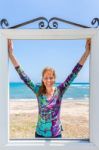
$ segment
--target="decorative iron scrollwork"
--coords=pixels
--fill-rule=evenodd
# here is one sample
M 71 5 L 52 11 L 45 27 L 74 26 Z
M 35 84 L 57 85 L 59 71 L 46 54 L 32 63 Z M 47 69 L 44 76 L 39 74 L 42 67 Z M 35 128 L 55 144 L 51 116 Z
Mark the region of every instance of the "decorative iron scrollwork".
M 99 18 L 94 18 L 91 23 L 93 25 L 97 23 L 96 29 L 98 26 L 99 28 Z
M 7 20 L 8 19 L 2 19 L 0 22 L 0 26 L 1 24 L 2 29 L 9 26 L 9 24 Z M 4 28 L 4 26 L 5 26 L 5 27 Z
M 39 21 L 38 25 L 39 29 L 49 29 L 47 28 L 52 29 L 58 29 L 59 23 L 57 22 L 59 22 L 75 26 L 83 28 L 93 28 L 91 27 L 84 25 L 69 21 L 56 17 L 54 17 L 48 20 L 47 18 L 43 17 L 39 17 L 34 19 L 33 19 L 19 24 L 11 27 L 7 27 L 9 26 L 9 24 L 7 20 L 8 19 L 2 19 L 0 22 L 1 28 L 13 29 L 21 27 L 35 22 Z M 91 22 L 92 26 L 97 24 L 97 26 L 93 27 L 95 28 L 99 27 L 99 18 L 94 18 Z
M 55 17 L 54 17 L 50 19 L 49 22 L 49 28 L 53 29 L 56 28 L 57 30 L 58 26 L 58 22 L 61 22 L 66 24 L 70 24 L 71 25 L 80 27 L 85 28 L 90 28 L 90 27 L 83 25 L 79 24 L 69 21 L 59 18 Z M 50 24 L 52 21 L 52 27 Z

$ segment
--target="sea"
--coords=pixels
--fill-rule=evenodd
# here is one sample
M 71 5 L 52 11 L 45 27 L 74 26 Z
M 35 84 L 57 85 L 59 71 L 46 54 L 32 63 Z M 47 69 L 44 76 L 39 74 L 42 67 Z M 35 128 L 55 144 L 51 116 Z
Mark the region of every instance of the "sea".
M 72 83 L 69 87 L 65 93 L 63 97 L 63 99 L 70 100 L 87 100 L 89 99 L 90 85 L 89 83 Z M 31 89 L 28 88 L 24 83 L 20 82 L 10 82 L 9 85 L 9 98 L 12 99 L 16 100 L 19 99 L 25 99 L 23 100 L 32 99 L 36 99 L 36 97 L 34 93 L 33 93 Z M 55 86 L 57 86 L 61 83 L 56 83 Z M 39 82 L 38 84 L 40 84 Z

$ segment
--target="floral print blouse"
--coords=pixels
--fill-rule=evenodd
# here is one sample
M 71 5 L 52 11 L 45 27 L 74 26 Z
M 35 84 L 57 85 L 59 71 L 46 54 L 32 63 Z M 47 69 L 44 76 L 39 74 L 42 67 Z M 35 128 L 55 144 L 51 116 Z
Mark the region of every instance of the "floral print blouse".
M 24 82 L 35 94 L 37 98 L 38 104 L 38 121 L 36 127 L 36 133 L 42 136 L 47 137 L 55 137 L 61 134 L 62 128 L 61 122 L 60 119 L 60 111 L 62 98 L 64 93 L 68 88 L 69 86 L 76 77 L 78 73 L 82 67 L 82 65 L 78 63 L 77 63 L 70 74 L 66 79 L 66 80 L 56 87 L 55 86 L 55 90 L 53 95 L 49 100 L 45 95 L 41 95 L 37 96 L 38 94 L 39 89 L 41 85 L 35 84 L 31 81 L 31 80 L 26 74 L 20 66 L 15 67 L 15 68 L 18 73 L 20 77 Z

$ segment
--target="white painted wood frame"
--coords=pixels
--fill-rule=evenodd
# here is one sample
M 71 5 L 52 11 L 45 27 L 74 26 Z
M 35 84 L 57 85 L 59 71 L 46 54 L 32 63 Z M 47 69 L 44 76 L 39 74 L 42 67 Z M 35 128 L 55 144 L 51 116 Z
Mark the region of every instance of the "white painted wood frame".
M 99 150 L 99 98 L 99 65 L 99 30 L 98 28 L 96 29 L 45 29 L 23 29 L 25 30 L 17 29 L 0 29 L 0 150 L 23 150 L 21 149 L 28 150 L 32 150 L 34 149 L 39 150 L 43 149 L 44 150 L 49 150 L 50 148 L 53 150 Z M 90 65 L 90 107 L 89 111 L 90 115 L 89 116 L 90 124 L 89 129 L 90 127 L 90 137 L 89 141 L 81 141 L 83 142 L 76 140 L 52 140 L 48 141 L 44 140 L 34 140 L 18 141 L 13 141 L 9 140 L 9 108 L 8 103 L 9 99 L 8 72 L 8 53 L 7 40 L 10 39 L 22 39 L 43 40 L 54 40 L 81 39 L 85 39 L 87 38 L 91 38 L 92 40 L 91 52 Z

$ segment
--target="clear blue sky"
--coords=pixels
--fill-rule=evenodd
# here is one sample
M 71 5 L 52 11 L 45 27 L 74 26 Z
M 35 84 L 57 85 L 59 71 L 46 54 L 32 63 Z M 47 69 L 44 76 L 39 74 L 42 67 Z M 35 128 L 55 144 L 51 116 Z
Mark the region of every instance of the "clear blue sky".
M 54 40 L 56 41 L 48 40 L 41 40 L 37 41 L 35 40 L 31 41 L 17 40 L 18 41 L 14 41 L 14 52 L 17 58 L 27 74 L 29 75 L 31 79 L 35 82 L 39 82 L 41 79 L 41 75 L 42 69 L 46 66 L 50 66 L 54 68 L 55 68 L 57 75 L 57 82 L 60 82 L 64 80 L 66 76 L 70 73 L 74 66 L 80 58 L 84 51 L 85 47 L 85 40 L 75 40 L 71 41 L 63 40 Z M 60 0 L 62 1 L 54 0 L 35 0 L 37 1 L 31 0 L 26 1 L 22 0 L 21 1 L 15 0 L 3 0 L 1 1 L 0 2 L 0 19 L 5 18 L 9 21 L 10 26 L 12 26 L 25 21 L 38 17 L 43 16 L 49 19 L 52 17 L 58 17 L 71 21 L 79 23 L 86 25 L 91 26 L 91 20 L 96 17 L 98 17 L 99 19 L 99 0 L 85 0 L 81 1 L 77 0 L 73 1 L 74 0 Z M 88 59 L 84 66 L 79 75 L 76 79 L 75 82 L 88 82 L 89 80 L 89 59 Z M 19 82 L 21 81 L 18 76 L 12 65 L 10 63 L 9 67 L 10 77 L 10 81 Z M 34 25 L 32 24 L 28 26 L 22 27 L 25 28 L 37 28 L 37 23 Z M 65 28 L 65 26 L 69 28 L 76 28 L 72 26 L 67 26 L 63 24 L 61 24 L 60 28 Z

